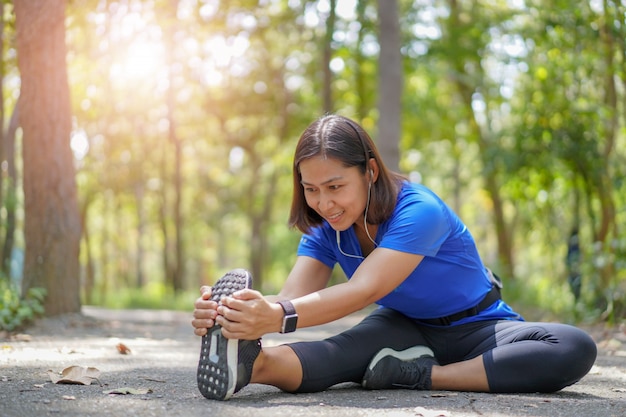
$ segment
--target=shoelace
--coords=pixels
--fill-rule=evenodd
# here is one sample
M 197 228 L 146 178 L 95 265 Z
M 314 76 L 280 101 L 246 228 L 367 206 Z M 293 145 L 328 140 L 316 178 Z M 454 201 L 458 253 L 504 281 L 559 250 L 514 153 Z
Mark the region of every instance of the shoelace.
M 421 375 L 421 371 L 417 365 L 417 359 L 409 362 L 401 362 L 400 367 L 400 381 L 392 385 L 402 387 L 412 389 L 416 387 L 420 384 Z
M 393 383 L 392 386 L 411 389 L 430 389 L 430 372 L 429 367 L 437 363 L 435 359 L 428 355 L 425 355 L 407 362 L 401 362 L 399 376 L 400 382 Z M 418 362 L 422 360 L 423 363 Z

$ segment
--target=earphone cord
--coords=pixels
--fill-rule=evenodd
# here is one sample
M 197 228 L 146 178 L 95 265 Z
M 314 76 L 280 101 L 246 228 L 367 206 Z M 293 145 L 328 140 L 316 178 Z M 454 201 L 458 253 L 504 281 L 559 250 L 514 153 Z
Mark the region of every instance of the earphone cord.
M 366 205 L 364 213 L 364 226 L 366 234 L 369 239 L 374 245 L 375 247 L 379 246 L 377 244 L 371 236 L 368 229 L 367 224 L 367 216 L 369 208 L 370 201 L 371 195 L 371 178 L 368 187 L 368 196 Z M 356 258 L 360 259 L 364 259 L 364 257 L 356 255 L 347 254 L 341 249 L 340 238 L 340 231 L 336 229 L 336 239 L 338 248 L 341 254 L 348 257 Z
M 366 234 L 369 239 L 374 245 L 376 247 L 378 246 L 377 245 L 373 238 L 370 236 L 369 231 L 367 225 L 367 216 L 369 208 L 371 196 L 371 193 L 372 179 L 370 175 L 370 179 L 368 187 L 368 194 L 366 206 L 364 214 L 364 226 L 366 233 Z M 370 173 L 372 172 L 371 170 Z

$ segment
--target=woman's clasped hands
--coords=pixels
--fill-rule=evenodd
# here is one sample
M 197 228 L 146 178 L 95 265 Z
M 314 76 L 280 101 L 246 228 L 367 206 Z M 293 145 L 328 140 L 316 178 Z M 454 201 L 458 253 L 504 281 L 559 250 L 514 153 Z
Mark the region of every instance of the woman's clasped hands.
M 207 329 L 217 325 L 222 326 L 222 334 L 229 339 L 235 339 L 252 340 L 257 339 L 267 333 L 271 333 L 280 330 L 280 325 L 284 313 L 280 305 L 270 302 L 258 291 L 250 289 L 245 289 L 234 292 L 230 297 L 224 297 L 218 302 L 211 299 L 211 286 L 202 286 L 200 290 L 201 296 L 195 300 L 192 324 L 196 335 L 203 336 L 207 333 Z

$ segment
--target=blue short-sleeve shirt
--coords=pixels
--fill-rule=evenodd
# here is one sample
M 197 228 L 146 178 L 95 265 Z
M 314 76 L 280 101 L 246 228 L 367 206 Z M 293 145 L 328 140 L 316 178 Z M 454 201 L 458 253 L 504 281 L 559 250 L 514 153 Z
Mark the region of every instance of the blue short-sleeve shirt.
M 399 194 L 395 210 L 390 218 L 378 226 L 375 242 L 380 247 L 425 256 L 417 268 L 396 289 L 376 302 L 381 306 L 391 308 L 415 319 L 428 319 L 444 317 L 476 306 L 491 289 L 490 277 L 479 255 L 472 235 L 456 214 L 433 192 L 423 185 L 405 182 Z M 363 260 L 359 244 L 353 227 L 340 233 L 341 251 L 338 246 L 336 232 L 328 223 L 324 223 L 301 237 L 297 255 L 315 258 L 332 268 L 338 262 L 349 280 Z M 477 315 L 457 321 L 454 325 L 489 319 L 522 319 L 507 304 L 500 300 Z

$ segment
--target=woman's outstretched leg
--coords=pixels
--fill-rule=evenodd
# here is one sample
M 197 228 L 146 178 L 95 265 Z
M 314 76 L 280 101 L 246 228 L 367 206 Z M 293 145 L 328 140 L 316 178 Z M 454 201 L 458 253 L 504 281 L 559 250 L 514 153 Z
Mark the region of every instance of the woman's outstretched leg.
M 289 392 L 295 391 L 300 385 L 302 381 L 302 367 L 299 358 L 291 348 L 287 345 L 279 345 L 281 346 L 263 348 L 256 360 L 254 364 L 250 383 L 260 383 L 274 386 Z
M 388 309 L 377 309 L 357 325 L 337 335 L 321 341 L 301 342 L 263 349 L 254 365 L 251 382 L 269 384 L 290 392 L 318 392 L 338 383 L 347 382 L 361 383 L 366 367 L 374 355 L 384 348 L 404 349 L 417 345 L 423 345 L 425 341 L 415 323 L 404 315 Z

